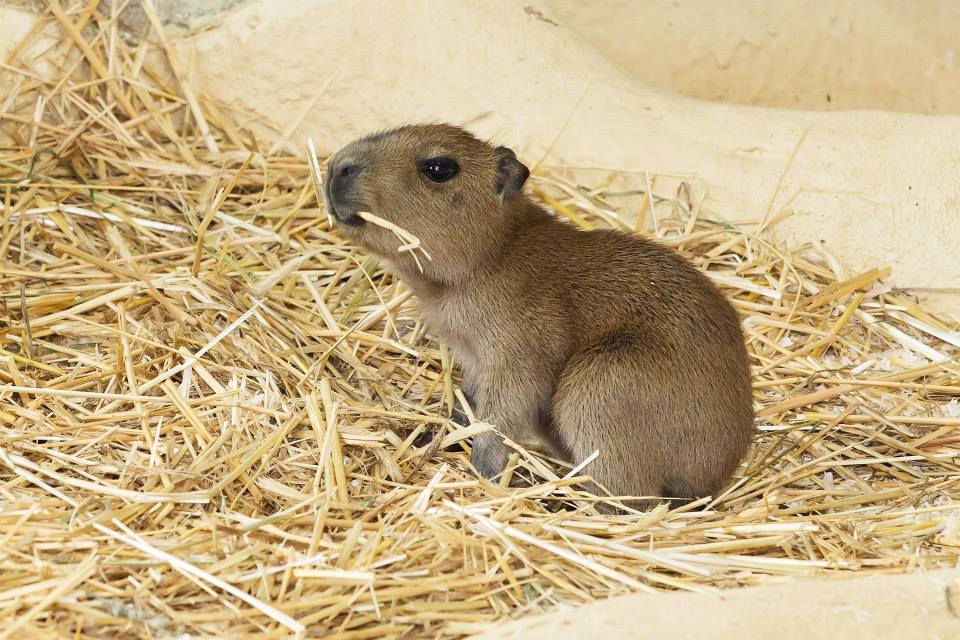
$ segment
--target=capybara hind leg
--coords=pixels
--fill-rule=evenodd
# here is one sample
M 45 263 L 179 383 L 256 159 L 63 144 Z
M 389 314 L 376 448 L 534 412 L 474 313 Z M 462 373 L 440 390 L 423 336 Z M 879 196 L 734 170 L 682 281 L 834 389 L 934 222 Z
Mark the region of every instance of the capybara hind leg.
M 575 465 L 599 450 L 599 456 L 583 470 L 616 496 L 658 497 L 666 479 L 666 454 L 649 435 L 649 421 L 656 416 L 652 405 L 656 400 L 651 390 L 645 388 L 635 353 L 601 343 L 580 351 L 569 361 L 562 374 L 553 401 L 553 419 L 556 432 L 564 445 L 571 453 Z M 653 504 L 645 501 L 632 506 Z

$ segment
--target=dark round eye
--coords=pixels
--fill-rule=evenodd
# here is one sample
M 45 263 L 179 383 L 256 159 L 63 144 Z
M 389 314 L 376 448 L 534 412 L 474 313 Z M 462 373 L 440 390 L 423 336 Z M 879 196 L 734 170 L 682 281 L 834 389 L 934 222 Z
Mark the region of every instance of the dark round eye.
M 453 159 L 445 157 L 436 157 L 418 161 L 417 165 L 420 172 L 433 182 L 441 183 L 449 180 L 456 176 L 459 171 L 459 166 Z

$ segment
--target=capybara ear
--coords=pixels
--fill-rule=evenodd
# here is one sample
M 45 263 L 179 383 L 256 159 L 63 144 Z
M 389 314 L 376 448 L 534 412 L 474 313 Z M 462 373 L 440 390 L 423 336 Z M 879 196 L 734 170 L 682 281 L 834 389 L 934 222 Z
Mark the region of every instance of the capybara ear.
M 513 197 L 520 193 L 530 173 L 528 168 L 518 160 L 513 151 L 506 147 L 501 146 L 494 149 L 498 159 L 495 188 L 497 195 L 503 200 Z

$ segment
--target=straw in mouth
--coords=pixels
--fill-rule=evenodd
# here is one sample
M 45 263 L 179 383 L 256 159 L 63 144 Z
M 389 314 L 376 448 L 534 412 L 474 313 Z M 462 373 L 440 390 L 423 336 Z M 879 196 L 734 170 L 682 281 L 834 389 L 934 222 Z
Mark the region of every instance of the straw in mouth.
M 401 227 L 370 212 L 364 211 L 359 211 L 355 214 L 364 220 L 381 227 L 390 230 L 403 243 L 398 248 L 399 253 L 409 252 L 414 260 L 419 270 L 423 273 L 423 267 L 417 256 L 417 251 L 420 251 L 426 259 L 432 260 L 430 254 L 422 247 L 420 239 L 412 233 Z

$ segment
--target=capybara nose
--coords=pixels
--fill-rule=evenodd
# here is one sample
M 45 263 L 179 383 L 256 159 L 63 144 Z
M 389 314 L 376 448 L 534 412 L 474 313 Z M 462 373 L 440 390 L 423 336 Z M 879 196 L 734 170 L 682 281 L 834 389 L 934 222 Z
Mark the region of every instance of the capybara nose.
M 347 200 L 351 189 L 355 181 L 356 177 L 361 172 L 361 167 L 359 164 L 350 162 L 336 162 L 333 166 L 328 168 L 329 176 L 329 189 L 332 202 L 335 206 L 340 204 Z
M 335 154 L 328 164 L 324 187 L 327 210 L 334 215 L 339 222 L 356 226 L 363 221 L 356 214 L 356 210 L 360 206 L 358 194 L 354 190 L 356 179 L 363 169 L 361 164 L 339 154 Z

